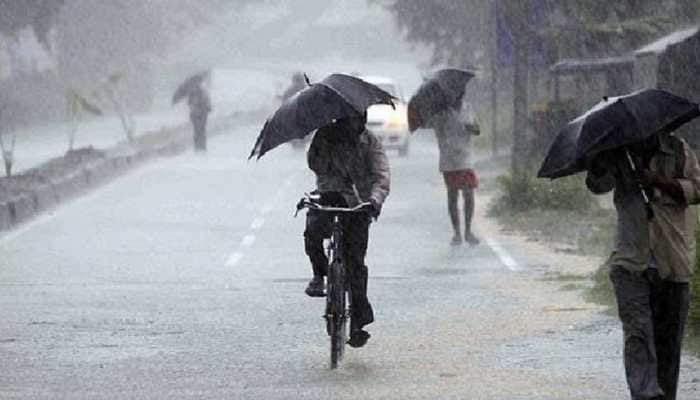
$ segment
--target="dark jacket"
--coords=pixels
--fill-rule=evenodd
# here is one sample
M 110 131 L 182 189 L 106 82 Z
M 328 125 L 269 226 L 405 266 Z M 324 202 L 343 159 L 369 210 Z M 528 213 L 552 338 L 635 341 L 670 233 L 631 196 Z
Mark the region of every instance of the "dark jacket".
M 205 115 L 209 113 L 212 109 L 211 105 L 211 101 L 209 95 L 203 88 L 199 88 L 192 91 L 188 96 L 188 105 L 190 109 L 190 114 L 195 115 Z
M 331 191 L 340 191 L 350 207 L 359 204 L 353 189 L 353 184 L 356 186 L 362 201 L 371 201 L 380 209 L 390 191 L 390 172 L 388 160 L 379 140 L 374 134 L 367 130 L 360 134 L 356 140 L 337 140 L 331 139 L 339 134 L 334 127 L 329 126 L 319 129 L 316 133 L 307 154 L 309 168 L 316 174 L 318 190 L 322 192 Z
M 675 179 L 682 188 L 684 198 L 682 203 L 656 188 L 649 197 L 654 214 L 653 220 L 649 221 L 643 200 L 630 168 L 626 166 L 626 160 L 620 160 L 615 172 L 605 170 L 601 175 L 589 171 L 586 180 L 587 187 L 594 193 L 599 194 L 614 190 L 614 202 L 618 216 L 618 222 L 615 248 L 608 261 L 609 265 L 618 265 L 633 271 L 642 271 L 647 269 L 652 255 L 662 278 L 677 282 L 688 282 L 692 271 L 692 264 L 689 258 L 689 239 L 694 231 L 695 220 L 688 221 L 688 205 L 700 203 L 700 166 L 695 155 L 686 142 L 673 136 L 660 136 L 660 147 L 651 159 L 649 170 L 665 177 Z

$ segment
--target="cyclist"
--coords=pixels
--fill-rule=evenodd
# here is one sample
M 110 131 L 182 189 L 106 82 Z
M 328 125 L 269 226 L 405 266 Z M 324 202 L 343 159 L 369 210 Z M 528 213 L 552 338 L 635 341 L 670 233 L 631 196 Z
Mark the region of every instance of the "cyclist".
M 354 213 L 342 217 L 345 264 L 347 269 L 352 299 L 352 309 L 349 346 L 362 347 L 371 336 L 361 328 L 374 321 L 372 308 L 367 297 L 367 287 L 368 269 L 364 262 L 368 243 L 369 226 L 373 217 L 376 221 L 390 188 L 390 171 L 387 157 L 377 137 L 366 129 L 366 113 L 356 116 L 339 119 L 333 123 L 319 129 L 316 133 L 307 154 L 309 168 L 315 173 L 322 204 L 334 206 L 353 207 L 364 201 L 369 202 L 368 213 Z M 309 210 L 307 214 L 306 227 L 304 234 L 306 252 L 311 262 L 314 276 L 305 291 L 307 295 L 314 297 L 324 297 L 324 283 L 328 262 L 323 246 L 323 240 L 331 235 L 331 222 L 329 216 L 319 211 Z

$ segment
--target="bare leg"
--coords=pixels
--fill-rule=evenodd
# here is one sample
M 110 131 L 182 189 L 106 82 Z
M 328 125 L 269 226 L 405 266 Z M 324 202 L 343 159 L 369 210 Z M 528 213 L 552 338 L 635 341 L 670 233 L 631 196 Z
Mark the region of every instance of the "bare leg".
M 460 228 L 460 223 L 459 212 L 457 203 L 458 197 L 458 190 L 454 188 L 450 188 L 448 185 L 447 190 L 447 199 L 448 211 L 452 225 L 454 234 L 452 241 L 453 244 L 461 243 L 462 240 Z
M 480 242 L 472 232 L 471 228 L 475 205 L 474 190 L 470 188 L 465 188 L 461 190 L 464 202 L 465 224 L 464 234 L 465 240 L 469 242 L 471 245 L 475 245 Z

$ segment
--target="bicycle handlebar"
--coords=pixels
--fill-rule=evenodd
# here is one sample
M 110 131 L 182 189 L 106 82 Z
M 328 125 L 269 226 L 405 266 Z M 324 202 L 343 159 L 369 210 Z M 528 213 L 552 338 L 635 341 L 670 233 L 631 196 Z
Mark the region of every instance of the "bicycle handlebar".
M 371 202 L 363 202 L 353 207 L 343 207 L 327 206 L 321 205 L 313 201 L 307 197 L 300 200 L 296 207 L 295 217 L 301 209 L 307 208 L 324 212 L 350 213 L 357 212 L 366 212 L 366 207 L 371 206 Z

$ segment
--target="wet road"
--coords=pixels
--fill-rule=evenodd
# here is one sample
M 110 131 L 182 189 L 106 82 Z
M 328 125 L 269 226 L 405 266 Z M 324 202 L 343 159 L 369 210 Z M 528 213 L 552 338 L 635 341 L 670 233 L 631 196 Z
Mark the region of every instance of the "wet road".
M 505 237 L 482 215 L 485 198 L 481 196 L 477 232 L 485 241 L 481 246 L 452 248 L 434 145 L 424 138 L 417 139 L 408 158 L 391 157 L 393 185 L 383 216 L 371 227 L 369 292 L 378 319 L 369 329 L 373 336 L 365 349 L 350 349 L 339 371 L 328 371 L 328 342 L 321 317 L 323 302 L 302 294 L 310 273 L 302 242 L 304 217 L 292 218 L 293 207 L 301 194 L 313 186 L 312 176 L 304 169 L 304 155 L 287 147 L 273 151 L 258 163 L 244 161 L 259 126 L 248 126 L 211 140 L 207 156 L 189 154 L 153 162 L 0 238 L 0 362 L 0 398 L 92 399 L 143 398 L 323 399 L 333 398 L 558 399 L 624 398 L 626 393 L 620 355 L 620 332 L 616 322 L 582 300 L 580 294 L 541 279 L 547 268 L 528 249 Z M 697 364 L 685 363 L 682 399 L 698 398 Z M 484 175 L 494 172 L 487 164 Z

